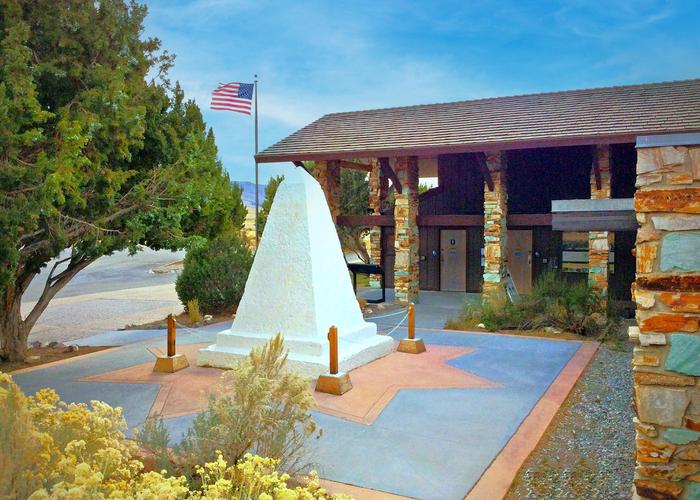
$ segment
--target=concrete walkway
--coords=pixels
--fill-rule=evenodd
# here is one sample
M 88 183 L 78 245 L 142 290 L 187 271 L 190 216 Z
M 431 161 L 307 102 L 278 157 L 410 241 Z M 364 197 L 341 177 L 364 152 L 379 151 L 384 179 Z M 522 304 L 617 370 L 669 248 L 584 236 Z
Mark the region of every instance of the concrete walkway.
M 486 493 L 496 499 L 505 491 L 594 352 L 594 344 L 493 334 L 463 333 L 420 327 L 417 333 L 428 343 L 428 353 L 421 355 L 392 354 L 350 373 L 356 388 L 340 398 L 318 397 L 314 417 L 324 430 L 324 436 L 307 444 L 307 457 L 324 479 L 346 484 L 392 494 L 425 499 L 458 499 L 470 491 Z M 95 398 L 123 408 L 130 429 L 142 425 L 149 414 L 163 412 L 173 443 L 180 440 L 204 404 L 206 389 L 219 377 L 220 370 L 193 368 L 173 375 L 152 374 L 148 368 L 153 359 L 147 348 L 155 346 L 164 349 L 164 331 L 108 332 L 83 340 L 107 346 L 123 340 L 132 344 L 18 372 L 14 378 L 27 394 L 44 387 L 54 387 L 64 400 L 87 402 Z M 178 331 L 178 345 L 193 358 L 197 348 L 214 341 L 216 331 L 229 326 L 222 323 L 194 331 Z M 398 340 L 407 334 L 401 326 L 391 335 Z M 441 307 L 424 302 L 425 311 Z
M 416 326 L 420 328 L 443 328 L 447 320 L 456 316 L 460 313 L 467 303 L 478 303 L 481 299 L 481 294 L 475 293 L 432 291 L 421 290 L 418 300 L 415 304 L 416 310 Z M 395 310 L 394 300 L 395 298 L 394 289 L 386 289 L 386 305 L 390 312 L 384 313 L 380 312 L 369 318 L 382 326 L 396 325 L 404 315 Z M 366 298 L 381 298 L 381 290 L 365 288 L 359 291 L 359 295 Z
M 175 291 L 176 272 L 153 272 L 170 270 L 168 264 L 184 259 L 184 252 L 156 251 L 145 249 L 133 256 L 129 256 L 127 251 L 117 252 L 111 255 L 102 257 L 77 274 L 57 295 L 49 304 L 30 334 L 29 340 L 47 343 L 52 341 L 67 342 L 133 324 L 142 324 L 162 319 L 170 313 L 177 314 L 183 309 Z M 31 283 L 23 298 L 22 309 L 24 316 L 30 311 L 41 293 L 50 268 L 51 262 Z M 59 258 L 69 255 L 66 250 Z

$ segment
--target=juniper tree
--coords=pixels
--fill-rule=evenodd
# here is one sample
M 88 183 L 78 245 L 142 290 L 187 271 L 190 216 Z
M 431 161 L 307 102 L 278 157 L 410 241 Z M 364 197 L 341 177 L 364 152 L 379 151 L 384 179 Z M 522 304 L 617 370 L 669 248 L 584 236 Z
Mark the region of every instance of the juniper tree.
M 24 358 L 29 332 L 56 293 L 80 271 L 102 255 L 127 248 L 134 253 L 142 245 L 157 249 L 183 249 L 192 239 L 239 229 L 245 216 L 240 190 L 229 181 L 218 159 L 212 131 L 207 131 L 198 107 L 191 101 L 186 101 L 179 86 L 172 86 L 166 77 L 174 57 L 160 49 L 160 41 L 142 36 L 146 6 L 117 0 L 0 0 L 0 355 L 13 360 Z M 20 312 L 21 298 L 36 275 L 53 260 L 53 264 L 37 303 L 25 318 Z M 70 250 L 68 258 L 55 260 L 66 249 Z

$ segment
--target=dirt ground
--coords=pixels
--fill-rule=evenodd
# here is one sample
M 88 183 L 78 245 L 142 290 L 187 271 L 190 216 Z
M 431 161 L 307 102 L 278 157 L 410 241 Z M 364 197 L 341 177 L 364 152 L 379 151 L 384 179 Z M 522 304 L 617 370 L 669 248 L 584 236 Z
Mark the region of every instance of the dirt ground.
M 0 371 L 8 373 L 17 370 L 45 364 L 64 359 L 71 358 L 111 348 L 108 346 L 90 346 L 80 347 L 78 351 L 73 351 L 67 346 L 58 346 L 56 347 L 50 347 L 30 348 L 27 355 L 27 361 L 23 362 L 16 362 L 0 361 Z M 34 356 L 39 356 L 39 359 L 33 359 Z

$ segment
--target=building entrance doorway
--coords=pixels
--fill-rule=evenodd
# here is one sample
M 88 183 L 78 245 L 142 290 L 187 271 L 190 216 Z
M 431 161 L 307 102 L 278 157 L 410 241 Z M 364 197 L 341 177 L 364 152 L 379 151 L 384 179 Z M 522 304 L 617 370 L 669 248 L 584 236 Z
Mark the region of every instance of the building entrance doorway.
M 507 265 L 518 292 L 523 293 L 530 293 L 532 290 L 532 254 L 533 247 L 532 230 L 508 230 L 507 237 Z
M 467 234 L 466 230 L 456 230 L 448 229 L 440 231 L 441 241 L 440 284 L 440 289 L 444 291 L 455 291 L 466 292 L 467 246 Z

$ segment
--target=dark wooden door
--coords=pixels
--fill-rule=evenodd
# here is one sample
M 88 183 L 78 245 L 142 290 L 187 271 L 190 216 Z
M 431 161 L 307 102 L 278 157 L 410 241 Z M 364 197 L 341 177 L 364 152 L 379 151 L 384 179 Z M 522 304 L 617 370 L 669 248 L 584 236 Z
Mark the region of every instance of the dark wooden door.
M 482 250 L 484 242 L 483 233 L 483 227 L 470 227 L 467 231 L 468 236 L 467 275 L 467 292 L 478 293 L 482 292 L 483 276 L 483 271 L 482 260 L 483 262 Z
M 394 267 L 395 257 L 394 236 L 395 232 L 394 227 L 386 226 L 382 228 L 382 265 L 385 275 L 385 286 L 388 288 L 393 288 L 394 284 Z
M 437 227 L 423 226 L 419 228 L 420 234 L 419 268 L 420 272 L 420 290 L 440 290 L 440 229 Z

